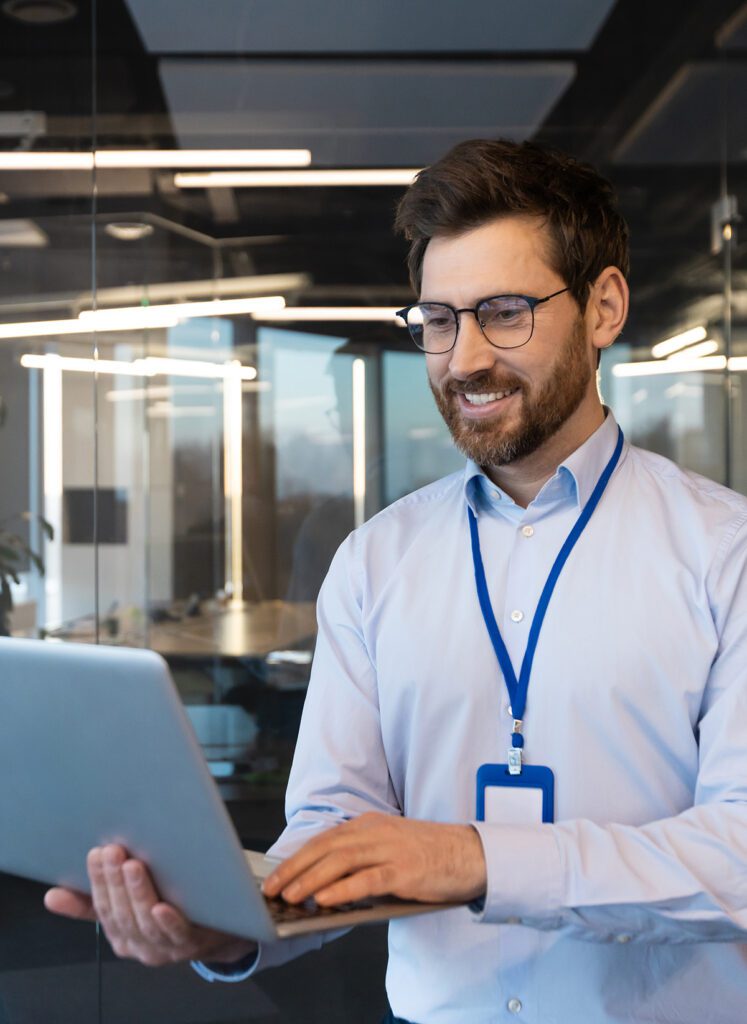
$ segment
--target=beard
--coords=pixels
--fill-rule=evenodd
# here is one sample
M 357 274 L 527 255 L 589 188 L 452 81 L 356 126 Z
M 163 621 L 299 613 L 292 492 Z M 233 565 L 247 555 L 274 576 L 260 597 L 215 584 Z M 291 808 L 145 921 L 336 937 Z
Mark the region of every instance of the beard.
M 558 353 L 553 366 L 549 368 L 545 381 L 533 388 L 520 378 L 506 374 L 495 375 L 487 372 L 471 377 L 467 389 L 465 383 L 448 378 L 438 387 L 429 379 L 429 384 L 437 406 L 459 451 L 480 466 L 503 466 L 530 456 L 544 445 L 576 411 L 582 402 L 594 373 L 586 351 L 584 322 L 580 316 Z M 463 418 L 459 408 L 457 395 L 466 391 L 488 393 L 514 390 L 518 392 L 517 401 L 520 405 L 518 422 L 510 427 L 503 424 L 501 413 L 495 419 L 469 420 Z

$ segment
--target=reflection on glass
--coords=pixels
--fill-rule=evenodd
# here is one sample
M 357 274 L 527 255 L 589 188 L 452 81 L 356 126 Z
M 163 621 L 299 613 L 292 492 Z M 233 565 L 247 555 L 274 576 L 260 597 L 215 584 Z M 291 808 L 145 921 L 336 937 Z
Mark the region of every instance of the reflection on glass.
M 385 352 L 383 356 L 383 370 L 382 385 L 385 408 L 384 459 L 385 503 L 388 504 L 413 490 L 462 467 L 465 461 L 454 447 L 447 429 L 438 412 L 427 384 L 424 357 L 418 352 Z

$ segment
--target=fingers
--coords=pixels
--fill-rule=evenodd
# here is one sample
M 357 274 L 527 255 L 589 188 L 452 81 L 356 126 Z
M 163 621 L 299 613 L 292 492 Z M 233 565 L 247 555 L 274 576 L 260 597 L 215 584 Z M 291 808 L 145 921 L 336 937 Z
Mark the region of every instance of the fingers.
M 296 854 L 286 860 L 266 878 L 262 887 L 265 895 L 271 898 L 281 895 L 292 902 L 305 898 L 314 891 L 304 884 L 298 890 L 293 885 L 311 868 L 323 862 L 325 858 L 337 850 L 341 855 L 344 848 L 347 858 L 341 857 L 334 862 L 341 870 L 359 867 L 367 857 L 370 861 L 372 847 L 364 834 L 373 827 L 386 828 L 390 816 L 370 813 L 334 827 L 309 840 Z M 320 885 L 325 884 L 324 870 L 317 878 Z
M 316 892 L 313 897 L 320 906 L 332 906 L 342 903 L 354 902 L 371 897 L 394 895 L 397 887 L 397 873 L 393 865 L 385 864 L 378 864 L 342 879 Z
M 44 905 L 50 912 L 75 919 L 89 921 L 96 921 L 97 917 L 91 898 L 86 895 L 67 889 L 59 887 L 54 887 L 47 891 L 44 897 Z
M 122 847 L 112 845 L 90 851 L 87 862 L 91 884 L 93 908 L 101 923 L 112 949 L 118 956 L 133 958 L 146 965 L 156 966 L 192 959 L 236 959 L 246 954 L 252 944 L 217 931 L 192 924 L 174 907 L 161 901 L 148 869 L 142 862 L 130 858 Z
M 331 851 L 300 874 L 287 886 L 282 891 L 282 897 L 290 902 L 299 902 L 328 888 L 331 884 L 388 859 L 388 852 L 384 843 L 373 844 L 349 845 Z
M 174 907 L 166 903 L 159 902 L 154 905 L 151 911 L 151 915 L 161 929 L 164 935 L 173 946 L 178 948 L 185 946 L 190 941 L 192 930 L 190 922 Z
M 157 965 L 171 962 L 179 956 L 168 931 L 164 930 L 152 910 L 161 902 L 146 867 L 141 862 L 128 858 L 124 848 L 114 845 L 92 850 L 87 858 L 94 907 L 114 952 L 119 956 L 135 958 L 148 965 Z
M 311 840 L 292 857 L 279 866 L 265 882 L 264 893 L 270 897 L 280 895 L 293 904 L 313 895 L 322 906 L 387 894 L 414 900 L 444 902 L 468 902 L 486 890 L 486 865 L 480 837 L 471 826 L 413 820 L 392 815 L 370 813 L 330 829 Z
M 128 920 L 135 930 L 151 944 L 172 944 L 169 934 L 162 928 L 158 919 L 153 916 L 152 910 L 160 901 L 149 875 L 142 864 L 131 859 L 122 865 L 123 886 L 119 896 L 127 902 L 131 915 Z

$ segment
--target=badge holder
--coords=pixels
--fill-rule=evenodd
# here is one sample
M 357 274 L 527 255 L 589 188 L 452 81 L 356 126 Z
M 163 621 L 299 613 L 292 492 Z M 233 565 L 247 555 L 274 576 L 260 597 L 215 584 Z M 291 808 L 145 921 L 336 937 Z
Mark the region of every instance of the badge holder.
M 520 774 L 510 774 L 509 764 L 483 764 L 477 771 L 477 797 L 476 820 L 499 824 L 525 824 L 552 823 L 554 819 L 554 776 L 550 767 L 535 765 L 524 765 Z
M 476 820 L 499 824 L 521 824 L 552 823 L 554 819 L 554 775 L 549 767 L 523 764 L 523 722 L 519 719 L 513 719 L 512 746 L 508 749 L 507 764 L 484 764 L 477 771 L 477 795 Z

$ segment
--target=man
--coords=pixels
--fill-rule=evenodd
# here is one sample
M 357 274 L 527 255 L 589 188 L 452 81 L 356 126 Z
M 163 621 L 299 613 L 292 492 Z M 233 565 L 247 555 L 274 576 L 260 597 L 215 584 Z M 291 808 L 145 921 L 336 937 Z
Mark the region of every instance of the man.
M 747 614 L 747 499 L 627 444 L 596 390 L 597 355 L 620 335 L 627 315 L 627 233 L 610 188 L 592 169 L 529 144 L 479 141 L 462 144 L 420 175 L 399 206 L 398 225 L 411 240 L 410 271 L 420 302 L 404 312 L 413 338 L 423 350 L 434 398 L 468 467 L 399 501 L 352 534 L 337 553 L 319 598 L 319 641 L 287 797 L 288 827 L 272 852 L 286 860 L 266 884 L 266 892 L 297 902 L 312 894 L 323 906 L 380 893 L 466 904 L 451 911 L 391 923 L 387 988 L 395 1020 L 434 1024 L 494 1022 L 743 1021 L 747 1004 Z M 91 852 L 93 903 L 61 889 L 48 893 L 49 908 L 76 916 L 99 915 L 117 953 L 154 964 L 187 957 L 214 962 L 204 976 L 237 979 L 310 948 L 306 941 L 263 949 L 192 926 L 172 907 L 160 903 L 143 866 L 115 847 Z

